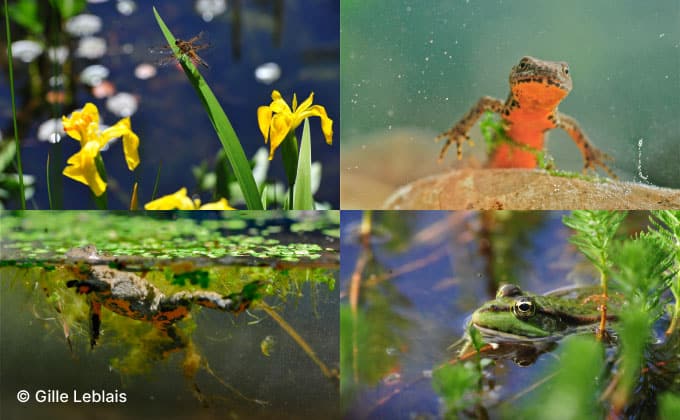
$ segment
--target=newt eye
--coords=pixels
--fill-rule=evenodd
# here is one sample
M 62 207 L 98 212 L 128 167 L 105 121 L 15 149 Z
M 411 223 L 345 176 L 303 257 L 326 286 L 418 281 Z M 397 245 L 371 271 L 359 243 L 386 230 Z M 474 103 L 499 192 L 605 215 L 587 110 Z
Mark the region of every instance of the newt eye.
M 515 302 L 513 308 L 513 314 L 517 317 L 521 319 L 525 319 L 531 317 L 535 314 L 536 309 L 533 300 L 529 297 L 519 297 Z

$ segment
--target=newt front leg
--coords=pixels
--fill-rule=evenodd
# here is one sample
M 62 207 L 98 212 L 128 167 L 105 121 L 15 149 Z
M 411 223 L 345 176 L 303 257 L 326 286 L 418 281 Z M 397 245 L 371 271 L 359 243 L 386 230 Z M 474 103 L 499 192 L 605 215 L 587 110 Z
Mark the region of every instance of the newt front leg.
M 610 156 L 598 149 L 592 144 L 586 134 L 580 127 L 577 121 L 573 118 L 560 112 L 555 112 L 555 126 L 561 128 L 567 132 L 576 144 L 582 154 L 584 161 L 584 173 L 590 169 L 595 171 L 597 166 L 601 167 L 611 178 L 618 178 L 604 162 L 613 160 Z
M 504 107 L 504 103 L 500 100 L 489 96 L 485 96 L 480 98 L 476 105 L 472 107 L 464 117 L 456 124 L 447 131 L 436 137 L 435 142 L 446 137 L 446 141 L 440 153 L 439 160 L 441 162 L 451 144 L 455 142 L 457 150 L 457 157 L 460 161 L 462 157 L 462 145 L 464 141 L 470 141 L 468 133 L 478 120 L 488 111 L 496 113 L 500 113 Z

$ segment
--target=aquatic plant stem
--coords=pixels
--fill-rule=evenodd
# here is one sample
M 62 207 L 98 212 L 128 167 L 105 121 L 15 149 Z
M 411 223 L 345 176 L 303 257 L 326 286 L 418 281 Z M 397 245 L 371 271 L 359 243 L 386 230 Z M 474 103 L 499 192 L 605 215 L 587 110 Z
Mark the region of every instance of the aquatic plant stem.
M 244 395 L 236 388 L 225 381 L 221 378 L 211 369 L 209 365 L 208 365 L 206 361 L 204 366 L 207 372 L 221 384 L 226 388 L 231 391 L 240 398 L 245 400 L 256 404 L 262 406 L 266 406 L 268 403 L 265 401 L 248 397 Z
M 136 181 L 133 186 L 133 189 L 130 202 L 129 210 L 134 211 L 134 210 L 138 210 L 138 184 Z
M 304 339 L 296 332 L 294 328 L 287 323 L 276 311 L 265 303 L 262 302 L 257 305 L 264 310 L 270 317 L 276 321 L 279 325 L 302 349 L 317 365 L 325 376 L 329 378 L 337 378 L 337 374 L 332 371 L 323 363 Z
M 151 198 L 151 201 L 155 200 L 158 191 L 160 176 L 162 164 L 162 162 L 160 162 L 158 168 L 155 180 Z
M 92 194 L 97 209 L 102 210 L 108 210 L 108 205 L 107 192 L 105 191 L 99 196 Z M 95 159 L 95 164 L 98 172 L 104 183 L 107 183 L 108 178 L 107 174 L 101 154 L 98 154 Z
M 605 274 L 602 270 L 600 273 L 602 290 L 602 298 L 603 302 L 601 305 L 601 317 L 599 327 L 597 334 L 597 340 L 602 341 L 604 334 L 606 326 L 607 312 L 608 288 L 608 282 Z
M 351 278 L 349 297 L 351 311 L 354 317 L 357 313 L 361 284 L 361 279 L 365 267 L 370 258 L 370 238 L 372 222 L 371 211 L 368 210 L 363 212 L 359 235 L 361 244 L 365 252 L 360 255 Z
M 22 167 L 20 142 L 19 138 L 17 121 L 14 89 L 13 72 L 13 60 L 11 44 L 11 38 L 8 5 L 8 1 L 4 0 L 4 4 L 7 46 L 8 66 L 12 114 L 14 135 L 16 147 L 16 162 L 19 179 L 21 209 L 25 211 L 26 205 L 24 183 Z
M 49 152 L 47 156 L 46 167 L 46 184 L 48 197 L 48 201 L 50 210 L 53 210 L 53 203 L 51 190 L 50 171 L 50 156 Z
M 372 257 L 372 251 L 370 247 L 370 238 L 372 227 L 372 212 L 368 210 L 363 212 L 359 235 L 362 247 L 362 251 L 355 266 L 351 279 L 349 296 L 350 304 L 350 310 L 352 317 L 352 349 L 353 355 L 352 359 L 353 367 L 352 366 L 354 382 L 359 383 L 359 374 L 358 359 L 359 355 L 358 340 L 358 315 L 357 317 L 360 290 L 361 288 L 361 280 L 365 267 Z
M 299 150 L 297 137 L 292 129 L 281 144 L 280 149 L 286 175 L 288 182 L 288 208 L 293 209 L 293 190 L 296 180 Z
M 674 312 L 670 322 L 669 326 L 665 332 L 665 335 L 669 336 L 674 333 L 678 325 L 678 321 L 680 320 L 680 294 L 675 291 L 680 289 L 680 277 L 676 277 L 675 282 L 676 280 L 676 288 L 671 287 L 671 291 L 673 295 L 675 300 L 674 307 Z

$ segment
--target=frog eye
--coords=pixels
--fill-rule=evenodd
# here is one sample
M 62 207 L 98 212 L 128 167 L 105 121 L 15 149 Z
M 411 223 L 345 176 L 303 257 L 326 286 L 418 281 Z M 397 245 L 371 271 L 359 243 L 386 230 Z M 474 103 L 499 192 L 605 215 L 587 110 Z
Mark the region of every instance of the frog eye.
M 509 284 L 501 285 L 497 291 L 496 298 L 509 297 L 521 296 L 523 293 L 521 289 L 517 285 Z
M 518 66 L 520 70 L 524 70 L 527 66 L 527 65 L 528 60 L 525 58 L 522 59 L 521 59 Z
M 528 318 L 534 315 L 536 310 L 535 305 L 532 299 L 528 297 L 519 297 L 515 302 L 512 310 L 514 315 L 519 318 Z
M 563 66 L 563 71 L 565 75 L 568 75 L 569 73 L 569 67 L 567 66 Z

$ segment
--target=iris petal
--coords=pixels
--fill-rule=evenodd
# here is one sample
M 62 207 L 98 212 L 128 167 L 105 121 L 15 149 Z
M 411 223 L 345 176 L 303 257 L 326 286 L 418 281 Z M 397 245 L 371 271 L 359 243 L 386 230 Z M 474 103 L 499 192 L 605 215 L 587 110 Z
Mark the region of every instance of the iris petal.
M 276 150 L 285 139 L 290 132 L 296 128 L 307 118 L 315 116 L 321 118 L 321 127 L 327 144 L 332 144 L 332 139 L 333 131 L 332 126 L 333 122 L 328 116 L 324 107 L 319 105 L 312 105 L 314 96 L 312 92 L 303 102 L 298 105 L 297 100 L 297 96 L 294 94 L 292 102 L 292 111 L 279 92 L 280 91 L 274 90 L 271 95 L 272 101 L 269 106 L 263 106 L 259 107 L 257 113 L 259 126 L 264 138 L 265 143 L 270 142 L 270 150 L 269 159 L 271 160 Z
M 259 106 L 257 112 L 258 124 L 261 132 L 265 140 L 265 145 L 268 141 L 271 122 L 272 117 L 272 113 L 270 108 L 266 106 Z
M 123 137 L 123 148 L 127 165 L 130 170 L 134 170 L 139 164 L 138 148 L 139 144 L 139 137 L 131 130 L 130 118 L 124 118 L 108 129 L 101 131 L 99 123 L 99 115 L 97 107 L 91 103 L 87 103 L 82 109 L 74 111 L 70 117 L 62 117 L 64 128 L 67 134 L 81 143 L 81 151 L 70 157 L 67 162 L 68 166 L 63 171 L 64 175 L 89 186 L 95 195 L 100 196 L 106 189 L 106 184 L 98 173 L 95 162 L 101 148 L 114 138 Z

